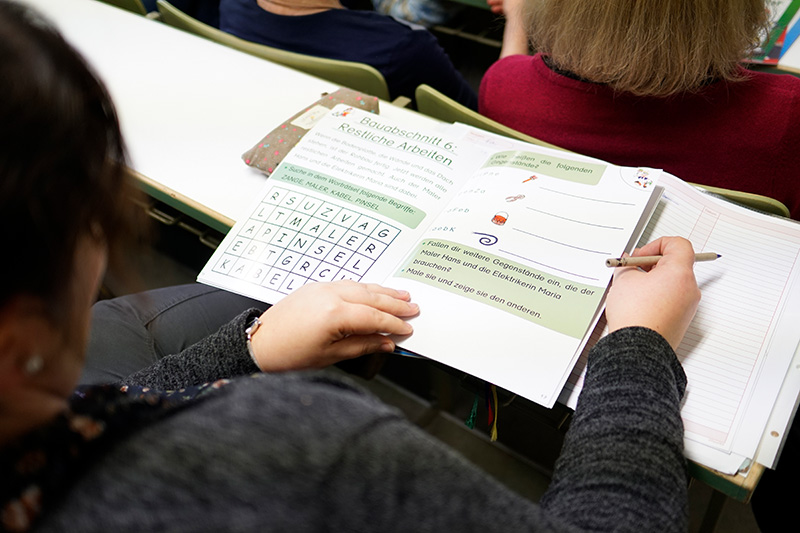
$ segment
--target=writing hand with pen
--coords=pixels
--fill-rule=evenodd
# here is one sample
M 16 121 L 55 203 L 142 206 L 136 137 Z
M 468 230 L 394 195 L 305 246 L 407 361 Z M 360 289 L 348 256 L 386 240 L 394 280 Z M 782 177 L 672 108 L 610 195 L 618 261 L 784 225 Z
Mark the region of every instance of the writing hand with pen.
M 638 267 L 634 266 L 620 267 L 616 269 L 606 302 L 605 312 L 609 331 L 613 332 L 624 327 L 637 326 L 647 327 L 662 335 L 676 350 L 697 310 L 701 295 L 694 274 L 695 253 L 689 240 L 678 237 L 662 237 L 634 251 L 632 256 L 661 256 L 655 264 Z

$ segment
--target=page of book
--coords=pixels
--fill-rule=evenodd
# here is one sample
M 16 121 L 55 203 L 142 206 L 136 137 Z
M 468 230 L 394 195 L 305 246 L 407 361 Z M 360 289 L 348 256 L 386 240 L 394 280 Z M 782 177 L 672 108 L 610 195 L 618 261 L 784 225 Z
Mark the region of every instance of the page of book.
M 430 228 L 389 284 L 409 290 L 422 309 L 419 317 L 413 320 L 415 335 L 401 342 L 403 347 L 435 359 L 500 386 L 543 405 L 552 406 L 578 356 L 601 305 L 613 271 L 605 266 L 605 259 L 622 255 L 652 194 L 658 170 L 616 167 L 600 161 L 513 141 L 505 142 L 492 152 Z M 481 143 L 470 150 L 478 153 L 487 146 Z M 465 131 L 461 146 L 465 146 L 471 134 Z
M 696 251 L 716 252 L 723 256 L 716 261 L 696 264 L 695 273 L 703 295 L 698 310 L 678 354 L 688 378 L 688 385 L 682 408 L 686 439 L 687 457 L 732 474 L 741 466 L 743 459 L 753 458 L 791 360 L 800 340 L 800 242 L 800 225 L 790 220 L 759 214 L 705 194 L 672 176 L 664 174 L 659 183 L 665 187 L 665 194 L 642 239 L 644 243 L 664 235 L 681 235 L 692 241 Z M 561 401 L 574 407 L 581 387 L 585 361 L 583 357 L 565 387 Z

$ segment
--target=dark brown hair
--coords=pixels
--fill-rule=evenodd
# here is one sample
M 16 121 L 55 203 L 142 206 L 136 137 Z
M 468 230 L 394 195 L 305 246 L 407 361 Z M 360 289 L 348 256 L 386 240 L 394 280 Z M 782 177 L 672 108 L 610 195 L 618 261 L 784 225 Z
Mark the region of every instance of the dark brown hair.
M 81 57 L 44 19 L 31 10 L 11 2 L 0 1 L 0 241 L 5 251 L 0 265 L 0 306 L 13 296 L 24 293 L 40 297 L 56 306 L 68 295 L 78 239 L 89 236 L 106 242 L 114 259 L 120 240 L 135 234 L 142 217 L 130 199 L 135 192 L 125 172 L 126 153 L 114 107 L 106 90 Z

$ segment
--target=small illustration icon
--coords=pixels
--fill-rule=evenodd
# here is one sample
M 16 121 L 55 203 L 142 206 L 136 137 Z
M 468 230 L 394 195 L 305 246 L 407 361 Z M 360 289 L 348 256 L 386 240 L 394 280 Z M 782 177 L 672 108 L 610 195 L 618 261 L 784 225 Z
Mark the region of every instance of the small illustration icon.
M 491 218 L 491 222 L 497 225 L 501 226 L 505 224 L 508 218 L 508 214 L 505 212 L 501 211 L 494 215 L 492 219 Z
M 345 117 L 352 113 L 353 109 L 351 106 L 340 111 L 335 111 L 333 112 L 333 116 L 338 117 Z
M 498 242 L 498 238 L 495 236 L 490 234 L 475 232 L 472 233 L 479 236 L 478 242 L 482 245 L 487 246 L 492 246 Z
M 529 178 L 525 179 L 522 183 L 526 183 L 529 181 L 535 180 L 539 178 L 535 175 L 531 175 Z
M 526 196 L 522 194 L 519 194 L 515 195 L 506 197 L 506 202 L 512 202 L 526 198 L 524 197 Z
M 647 170 L 639 168 L 636 173 L 636 178 L 633 183 L 644 189 L 648 188 L 654 182 L 648 177 L 649 173 Z

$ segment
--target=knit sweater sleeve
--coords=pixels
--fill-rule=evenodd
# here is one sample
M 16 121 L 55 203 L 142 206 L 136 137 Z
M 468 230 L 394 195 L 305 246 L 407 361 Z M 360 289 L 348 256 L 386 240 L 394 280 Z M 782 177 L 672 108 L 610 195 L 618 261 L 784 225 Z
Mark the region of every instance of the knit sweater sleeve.
M 686 386 L 685 375 L 671 347 L 661 336 L 646 328 L 627 328 L 603 338 L 591 352 L 584 386 L 549 488 L 541 500 L 542 509 L 549 515 L 587 530 L 685 531 L 688 526 L 687 473 L 683 450 L 683 429 L 679 406 Z
M 336 461 L 334 472 L 325 478 L 330 496 L 330 507 L 323 513 L 331 530 L 355 529 L 353 523 L 370 524 L 370 530 L 385 531 L 684 531 L 688 528 L 687 477 L 682 450 L 682 426 L 679 414 L 679 402 L 686 384 L 683 372 L 669 344 L 655 332 L 642 328 L 628 328 L 611 334 L 595 346 L 590 356 L 590 370 L 551 485 L 538 505 L 524 499 L 468 463 L 442 444 L 390 417 L 371 418 L 352 407 L 351 412 L 366 426 L 347 441 Z M 348 513 L 336 512 L 345 507 Z
M 176 389 L 242 375 L 252 374 L 259 371 L 247 350 L 245 330 L 248 324 L 262 313 L 254 308 L 242 313 L 228 323 L 222 326 L 218 331 L 177 354 L 166 356 L 150 366 L 124 378 L 122 384 L 148 387 L 165 390 Z

